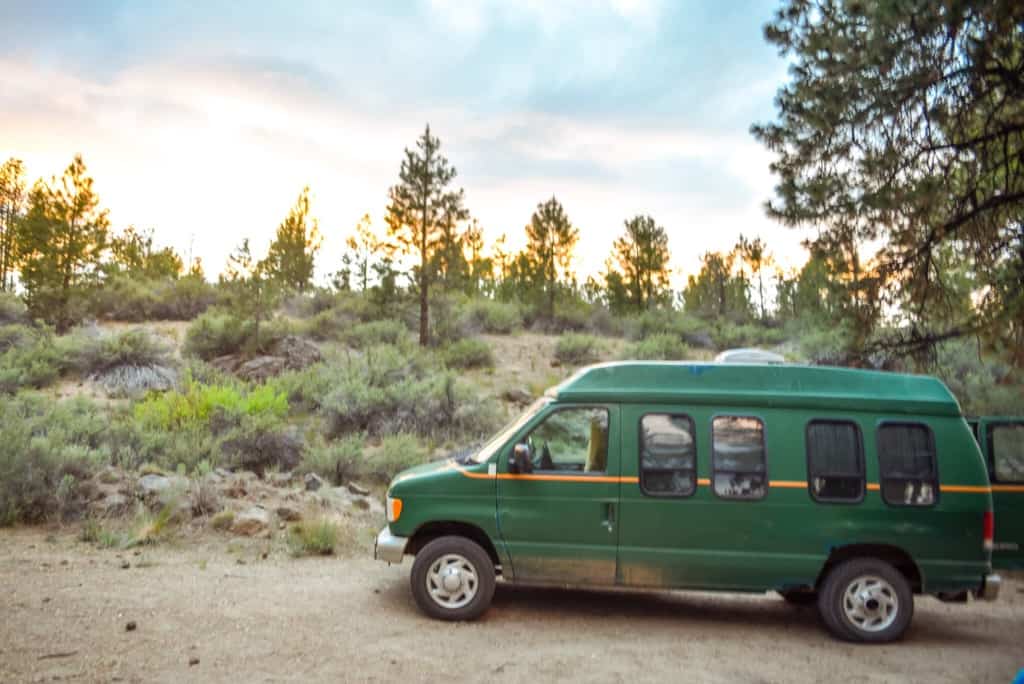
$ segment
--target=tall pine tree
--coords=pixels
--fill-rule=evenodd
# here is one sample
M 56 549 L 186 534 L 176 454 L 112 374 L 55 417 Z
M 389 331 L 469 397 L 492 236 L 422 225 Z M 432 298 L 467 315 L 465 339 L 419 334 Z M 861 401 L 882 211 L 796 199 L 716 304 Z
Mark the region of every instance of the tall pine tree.
M 669 254 L 667 233 L 663 227 L 657 225 L 652 217 L 639 215 L 625 222 L 625 233 L 614 242 L 613 251 L 622 279 L 622 283 L 635 310 L 642 311 L 663 300 L 668 289 L 669 277 Z M 614 280 L 607 279 L 609 286 L 617 286 Z
M 399 183 L 390 188 L 387 215 L 390 236 L 394 238 L 405 252 L 419 257 L 419 264 L 415 274 L 420 306 L 419 343 L 426 347 L 430 342 L 429 317 L 429 291 L 433 277 L 432 263 L 443 232 L 449 221 L 462 220 L 454 217 L 465 217 L 463 190 L 450 190 L 450 186 L 456 176 L 456 170 L 440 152 L 441 144 L 439 139 L 432 135 L 428 124 L 413 150 L 406 148 L 399 172 Z
M 81 288 L 96 280 L 102 255 L 107 245 L 109 223 L 107 211 L 102 208 L 81 156 L 76 156 L 60 179 L 53 178 L 50 183 L 37 182 L 29 194 L 29 205 L 26 218 L 18 223 L 17 240 L 22 282 L 26 290 L 26 300 L 32 314 L 54 324 L 58 332 L 64 332 L 79 319 L 77 306 L 81 301 Z
M 17 224 L 24 217 L 26 198 L 26 186 L 23 163 L 19 160 L 11 157 L 0 168 L 0 291 L 13 290 L 13 276 L 16 266 L 17 244 Z
M 572 275 L 571 264 L 574 249 L 579 237 L 579 230 L 572 225 L 563 207 L 553 195 L 548 201 L 539 204 L 526 228 L 527 242 L 525 253 L 534 277 L 543 294 L 545 315 L 550 319 L 554 317 L 556 292 L 561 281 L 570 279 Z
M 309 190 L 308 186 L 303 189 L 287 217 L 279 226 L 275 237 L 270 246 L 266 260 L 266 273 L 275 283 L 302 293 L 311 285 L 314 272 L 315 258 L 322 241 L 319 232 L 317 219 L 311 217 Z

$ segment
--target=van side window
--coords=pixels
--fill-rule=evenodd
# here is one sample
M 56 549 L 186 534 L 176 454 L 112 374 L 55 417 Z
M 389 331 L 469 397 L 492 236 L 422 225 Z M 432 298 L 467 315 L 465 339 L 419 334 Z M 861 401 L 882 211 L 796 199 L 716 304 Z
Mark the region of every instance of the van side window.
M 989 430 L 995 477 L 998 482 L 1017 483 L 1024 483 L 1024 423 L 1003 423 L 990 425 Z
M 934 440 L 930 429 L 922 424 L 910 423 L 882 424 L 878 429 L 877 444 L 882 496 L 884 501 L 891 505 L 924 506 L 936 503 L 938 491 L 938 480 Z
M 605 408 L 583 407 L 559 409 L 552 413 L 530 433 L 526 440 L 535 471 L 572 471 L 602 473 L 607 469 L 609 414 Z
M 712 475 L 714 492 L 724 498 L 752 500 L 764 497 L 766 493 L 766 460 L 763 422 L 755 417 L 721 416 L 714 418 L 712 424 Z
M 692 419 L 684 415 L 648 414 L 643 416 L 640 422 L 640 488 L 646 495 L 666 497 L 683 497 L 692 495 L 696 487 L 696 464 L 695 431 Z
M 809 492 L 814 500 L 822 502 L 857 502 L 863 499 L 865 484 L 865 475 L 862 442 L 859 428 L 855 423 L 844 421 L 815 420 L 808 423 L 806 430 L 806 443 L 808 463 L 808 480 Z

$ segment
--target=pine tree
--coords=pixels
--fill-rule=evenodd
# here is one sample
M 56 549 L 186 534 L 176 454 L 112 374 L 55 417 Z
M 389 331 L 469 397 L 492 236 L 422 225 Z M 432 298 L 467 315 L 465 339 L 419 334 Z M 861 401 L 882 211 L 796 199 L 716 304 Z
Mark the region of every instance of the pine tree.
M 553 195 L 548 201 L 539 204 L 526 228 L 528 242 L 525 251 L 532 274 L 544 295 L 545 313 L 548 318 L 554 318 L 556 292 L 561 282 L 572 279 L 571 262 L 575 246 L 579 238 L 579 230 L 572 225 L 561 204 Z
M 432 262 L 437 249 L 442 230 L 451 222 L 465 219 L 467 213 L 463 207 L 464 195 L 462 190 L 453 191 L 448 189 L 456 175 L 456 170 L 440 152 L 441 144 L 439 138 L 432 136 L 428 124 L 424 132 L 416 142 L 416 150 L 406 148 L 399 174 L 399 183 L 390 188 L 387 215 L 389 233 L 406 253 L 418 255 L 419 263 L 415 276 L 420 305 L 419 341 L 424 347 L 430 343 L 429 317 L 429 291 L 433 277 Z
M 18 159 L 10 158 L 0 168 L 0 291 L 11 291 L 14 285 L 13 277 L 16 266 L 17 244 L 17 224 L 25 216 L 26 186 L 23 163 Z
M 625 233 L 614 242 L 613 251 L 621 276 L 622 284 L 625 288 L 634 309 L 641 311 L 664 299 L 669 280 L 669 256 L 667 232 L 649 216 L 639 215 L 625 222 Z
M 137 231 L 133 226 L 129 226 L 120 234 L 113 237 L 110 241 L 111 262 L 108 269 L 111 275 L 124 273 L 132 277 L 142 277 L 159 279 L 176 278 L 180 275 L 184 267 L 181 257 L 170 247 L 158 249 L 154 248 L 154 232 L 150 230 Z
M 751 270 L 751 274 L 756 277 L 760 317 L 763 321 L 767 319 L 767 308 L 765 296 L 763 272 L 766 267 L 770 267 L 773 262 L 772 256 L 768 253 L 766 244 L 758 237 L 751 241 L 741 234 L 736 249 L 741 259 Z
M 279 225 L 276 235 L 270 246 L 266 260 L 266 275 L 280 285 L 302 292 L 310 286 L 313 278 L 315 257 L 322 243 L 317 220 L 310 216 L 310 193 L 308 185 L 301 192 L 295 204 L 284 221 Z
M 863 295 L 888 293 L 881 305 L 906 303 L 920 312 L 935 311 L 930 302 L 946 297 L 944 245 L 976 264 L 978 305 L 953 317 L 917 318 L 907 327 L 878 340 L 878 349 L 911 354 L 951 337 L 980 331 L 998 345 L 1022 350 L 1024 339 L 1024 77 L 1024 3 L 1007 0 L 844 2 L 837 0 L 786 0 L 765 29 L 765 36 L 790 63 L 791 80 L 777 93 L 778 122 L 752 127 L 753 133 L 776 157 L 771 169 L 778 175 L 777 198 L 767 203 L 768 214 L 791 226 L 817 226 L 822 232 L 816 249 L 844 248 L 841 259 L 852 266 L 860 324 L 881 320 L 873 314 L 879 304 L 863 300 Z M 882 243 L 865 282 L 847 245 Z M 1024 350 L 1013 361 L 1024 367 Z
M 37 182 L 29 194 L 29 206 L 26 218 L 18 223 L 17 241 L 22 283 L 26 289 L 26 300 L 33 315 L 53 323 L 58 332 L 64 332 L 78 320 L 76 309 L 80 302 L 81 288 L 96 280 L 102 255 L 106 247 L 109 224 L 107 211 L 102 209 L 81 156 L 76 156 L 59 181 L 54 177 L 50 183 Z

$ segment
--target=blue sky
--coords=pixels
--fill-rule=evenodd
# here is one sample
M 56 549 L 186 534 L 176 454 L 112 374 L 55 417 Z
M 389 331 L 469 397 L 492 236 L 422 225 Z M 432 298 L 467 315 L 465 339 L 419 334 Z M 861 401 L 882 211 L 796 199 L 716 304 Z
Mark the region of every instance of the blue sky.
M 229 250 L 245 236 L 264 246 L 304 184 L 310 184 L 325 241 L 320 271 L 333 269 L 345 238 L 362 214 L 370 213 L 380 231 L 388 186 L 395 181 L 402 154 L 429 121 L 458 172 L 470 208 L 492 239 L 503 233 L 517 247 L 534 206 L 554 193 L 584 235 L 576 265 L 583 274 L 599 270 L 626 217 L 647 212 L 668 229 L 679 274 L 693 271 L 704 250 L 730 248 L 740 232 L 764 236 L 786 266 L 801 260 L 800 234 L 767 221 L 760 206 L 771 194 L 770 156 L 748 134 L 750 123 L 773 118 L 773 94 L 786 77 L 786 64 L 762 39 L 761 28 L 775 9 L 776 2 L 679 2 L 652 0 L 473 2 L 437 0 L 414 2 L 85 2 L 36 0 L 0 4 L 0 155 L 24 158 L 32 177 L 58 174 L 77 151 L 83 154 L 116 227 L 153 227 L 160 241 L 202 256 L 209 272 L 219 271 Z

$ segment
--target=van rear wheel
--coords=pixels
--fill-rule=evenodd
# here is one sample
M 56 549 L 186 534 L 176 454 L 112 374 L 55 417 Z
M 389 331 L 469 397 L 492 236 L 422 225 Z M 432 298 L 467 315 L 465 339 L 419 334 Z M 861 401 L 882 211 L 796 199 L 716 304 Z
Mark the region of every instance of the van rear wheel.
M 493 562 L 485 550 L 471 540 L 458 536 L 444 536 L 429 542 L 416 555 L 410 577 L 413 596 L 422 611 L 434 618 L 452 621 L 473 620 L 483 614 L 490 605 L 495 587 L 495 571 Z
M 900 639 L 909 625 L 913 614 L 913 595 L 907 579 L 890 564 L 876 558 L 861 558 L 844 562 L 829 572 L 818 594 L 818 609 L 824 624 L 835 636 L 848 641 L 871 643 L 884 643 Z

